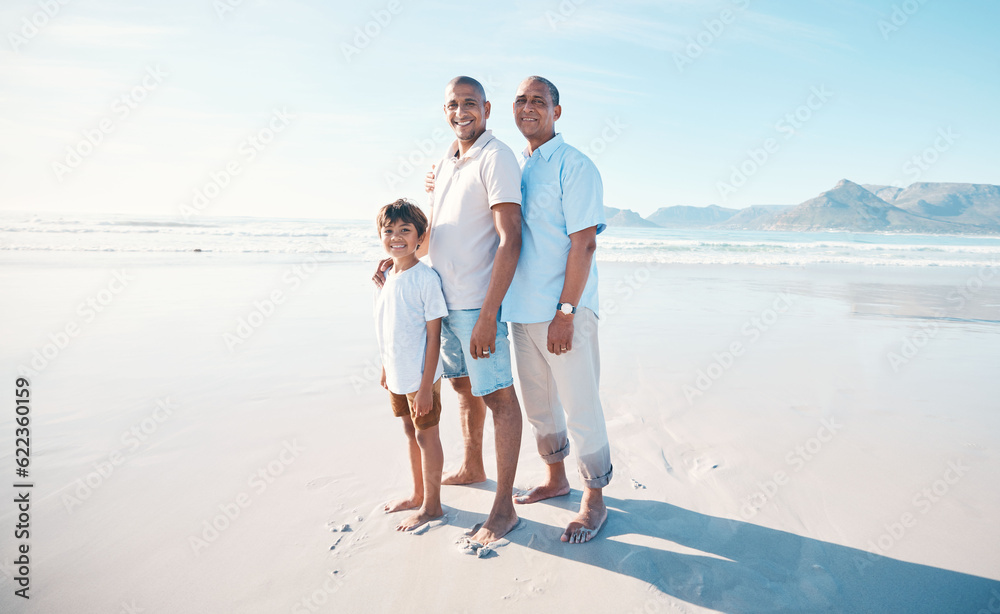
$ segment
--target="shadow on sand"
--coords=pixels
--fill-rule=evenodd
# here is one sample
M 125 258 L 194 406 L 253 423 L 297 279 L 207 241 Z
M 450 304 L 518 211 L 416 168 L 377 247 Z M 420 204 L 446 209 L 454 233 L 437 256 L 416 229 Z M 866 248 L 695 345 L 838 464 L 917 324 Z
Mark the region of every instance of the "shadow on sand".
M 1000 581 L 898 560 L 741 521 L 708 516 L 658 501 L 606 498 L 610 517 L 595 542 L 581 546 L 561 543 L 562 528 L 531 521 L 510 536 L 510 541 L 535 551 L 624 574 L 646 582 L 659 591 L 689 603 L 727 613 L 792 612 L 926 613 L 933 614 L 1000 612 Z M 572 511 L 578 509 L 580 492 L 574 490 L 571 496 L 543 502 Z M 646 536 L 675 543 L 663 549 L 628 542 L 650 542 Z

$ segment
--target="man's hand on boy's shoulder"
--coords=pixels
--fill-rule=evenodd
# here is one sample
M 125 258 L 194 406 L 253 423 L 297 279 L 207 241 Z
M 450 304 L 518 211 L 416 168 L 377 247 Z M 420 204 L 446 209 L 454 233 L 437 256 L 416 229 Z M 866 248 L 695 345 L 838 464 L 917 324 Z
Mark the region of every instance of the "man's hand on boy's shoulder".
M 429 193 L 434 191 L 435 183 L 435 174 L 434 170 L 437 165 L 432 165 L 432 170 L 427 172 L 425 176 L 425 191 Z
M 392 265 L 393 262 L 391 258 L 387 258 L 380 261 L 372 278 L 373 281 L 378 288 L 382 288 L 385 281 L 384 271 L 388 270 Z

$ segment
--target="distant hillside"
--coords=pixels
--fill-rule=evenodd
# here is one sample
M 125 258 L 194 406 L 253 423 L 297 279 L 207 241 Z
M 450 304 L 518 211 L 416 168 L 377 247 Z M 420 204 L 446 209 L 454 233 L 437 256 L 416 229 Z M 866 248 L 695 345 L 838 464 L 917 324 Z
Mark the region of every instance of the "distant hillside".
M 939 220 L 982 227 L 1000 233 L 1000 186 L 984 184 L 931 183 L 914 183 L 899 193 L 893 204 L 916 215 L 931 217 Z
M 862 187 L 888 203 L 892 203 L 904 188 L 893 186 L 866 184 L 861 184 Z
M 733 216 L 721 224 L 717 224 L 714 228 L 727 229 L 754 229 L 758 228 L 763 224 L 785 211 L 794 207 L 791 205 L 757 205 L 741 209 Z
M 674 228 L 702 228 L 711 226 L 727 220 L 739 212 L 738 210 L 720 207 L 716 205 L 710 205 L 706 207 L 682 206 L 662 207 L 645 219 L 661 227 Z
M 658 227 L 658 225 L 643 218 L 637 213 L 628 209 L 617 209 L 605 207 L 607 222 L 609 226 L 628 227 L 649 227 L 653 228 Z
M 829 230 L 844 230 L 862 232 L 903 231 L 908 232 L 954 232 L 953 224 L 915 215 L 883 200 L 861 186 L 844 178 L 832 189 L 789 210 L 768 221 L 762 228 L 772 230 L 816 231 Z
M 644 220 L 633 211 L 605 207 L 609 225 L 687 228 L 807 231 L 838 230 L 860 232 L 936 233 L 959 234 L 1000 234 L 1000 186 L 987 184 L 940 183 L 915 183 L 905 188 L 873 184 L 860 185 L 845 179 L 831 189 L 798 205 L 758 205 L 736 210 L 711 205 L 707 207 L 674 206 L 661 208 Z

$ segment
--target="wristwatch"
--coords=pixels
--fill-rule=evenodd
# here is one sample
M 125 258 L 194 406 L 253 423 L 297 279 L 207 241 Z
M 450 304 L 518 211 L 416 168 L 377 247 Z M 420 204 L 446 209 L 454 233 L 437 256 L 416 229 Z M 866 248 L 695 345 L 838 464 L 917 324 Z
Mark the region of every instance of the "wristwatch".
M 562 312 L 563 314 L 568 315 L 575 314 L 576 310 L 576 307 L 569 303 L 558 303 L 557 310 Z

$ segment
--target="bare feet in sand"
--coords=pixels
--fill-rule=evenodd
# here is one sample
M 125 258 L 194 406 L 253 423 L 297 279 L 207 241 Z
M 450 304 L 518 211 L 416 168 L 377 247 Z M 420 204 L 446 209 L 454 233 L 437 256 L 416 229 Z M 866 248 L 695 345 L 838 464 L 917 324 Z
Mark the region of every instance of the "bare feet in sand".
M 472 541 L 484 546 L 488 545 L 501 539 L 518 526 L 519 519 L 511 508 L 509 514 L 497 515 L 491 514 L 483 524 L 469 539 Z
M 514 502 L 523 505 L 530 503 L 535 503 L 556 497 L 562 497 L 569 494 L 569 484 L 543 484 L 540 486 L 536 486 L 518 494 L 514 495 Z
M 513 501 L 518 504 L 529 504 L 555 497 L 567 495 L 571 492 L 563 461 L 559 461 L 546 465 L 547 476 L 544 482 L 540 485 L 514 495 Z
M 408 498 L 391 501 L 385 504 L 384 509 L 385 513 L 391 513 L 400 511 L 420 508 L 423 502 L 423 496 L 412 495 Z
M 590 541 L 600 530 L 607 519 L 608 514 L 601 489 L 585 488 L 580 511 L 576 518 L 569 524 L 561 537 L 561 541 L 575 544 Z
M 405 519 L 396 526 L 396 531 L 413 531 L 419 528 L 429 522 L 442 518 L 444 515 L 443 509 L 439 508 L 434 511 L 428 511 L 422 508 L 417 513 L 410 516 Z
M 567 482 L 552 484 L 546 483 L 519 493 L 513 497 L 514 502 L 518 504 L 528 504 L 533 503 L 547 499 L 566 495 L 570 493 L 570 486 Z
M 475 468 L 470 468 L 464 465 L 457 470 L 444 475 L 442 479 L 442 485 L 469 485 L 483 482 L 487 479 L 485 471 L 482 466 Z

